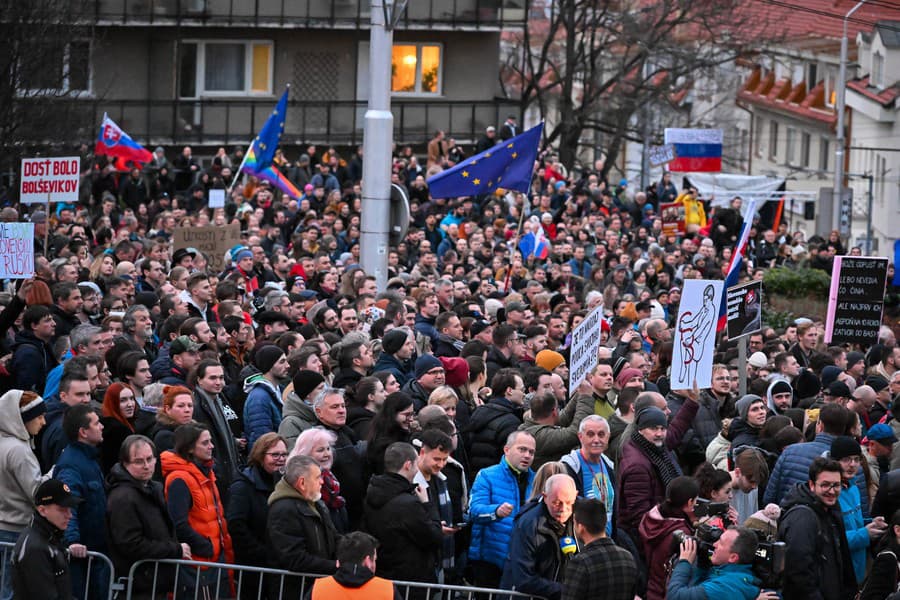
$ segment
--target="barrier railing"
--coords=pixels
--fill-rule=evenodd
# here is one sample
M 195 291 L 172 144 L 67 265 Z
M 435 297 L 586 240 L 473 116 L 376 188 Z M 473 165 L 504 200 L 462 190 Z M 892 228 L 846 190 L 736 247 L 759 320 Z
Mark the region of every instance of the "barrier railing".
M 300 573 L 276 569 L 219 563 L 167 559 L 139 561 L 133 565 L 129 574 L 126 600 L 141 598 L 164 598 L 168 596 L 175 600 L 226 598 L 266 598 L 270 600 L 293 600 L 303 598 L 320 575 Z M 393 581 L 402 599 L 407 600 L 542 600 L 541 597 L 505 590 L 415 582 Z M 149 590 L 144 584 L 150 582 Z
M 74 595 L 80 598 L 92 600 L 105 600 L 114 598 L 117 594 L 125 589 L 124 585 L 116 581 L 113 564 L 107 555 L 97 552 L 88 552 L 87 559 L 74 559 L 83 561 L 82 565 L 86 572 L 82 593 Z M 12 554 L 16 544 L 12 542 L 0 542 L 0 581 L 4 582 L 12 576 Z M 100 598 L 97 593 L 91 593 L 91 586 L 97 582 L 96 567 L 105 567 L 108 573 L 108 582 L 105 575 L 101 583 L 105 585 L 105 594 Z M 70 566 L 73 559 L 70 559 Z

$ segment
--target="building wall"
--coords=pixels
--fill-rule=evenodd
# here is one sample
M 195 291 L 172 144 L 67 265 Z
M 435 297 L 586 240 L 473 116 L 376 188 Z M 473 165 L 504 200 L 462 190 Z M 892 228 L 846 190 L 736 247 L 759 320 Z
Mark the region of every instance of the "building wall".
M 898 239 L 898 219 L 900 215 L 900 119 L 895 119 L 893 123 L 881 123 L 869 118 L 859 111 L 854 111 L 851 143 L 855 148 L 850 151 L 850 173 L 870 173 L 874 175 L 871 223 L 873 238 L 877 240 L 877 253 L 891 257 L 893 240 Z M 868 180 L 861 178 L 851 178 L 850 185 L 854 190 L 854 212 L 852 229 L 854 244 L 867 236 L 868 194 Z M 869 147 L 873 149 L 861 149 L 857 147 Z

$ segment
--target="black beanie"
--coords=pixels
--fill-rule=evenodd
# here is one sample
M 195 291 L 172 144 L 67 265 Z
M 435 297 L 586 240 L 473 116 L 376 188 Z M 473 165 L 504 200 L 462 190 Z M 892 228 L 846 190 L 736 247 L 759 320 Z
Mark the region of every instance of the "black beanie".
M 408 338 L 408 334 L 403 330 L 395 328 L 384 334 L 382 342 L 382 350 L 389 354 L 394 354 L 400 350 L 406 342 Z
M 319 385 L 325 381 L 325 378 L 318 372 L 310 370 L 300 370 L 293 376 L 293 380 L 294 391 L 301 400 L 305 400 L 308 395 Z
M 262 347 L 257 350 L 253 361 L 256 367 L 264 374 L 269 372 L 277 361 L 285 354 L 278 346 L 271 344 Z

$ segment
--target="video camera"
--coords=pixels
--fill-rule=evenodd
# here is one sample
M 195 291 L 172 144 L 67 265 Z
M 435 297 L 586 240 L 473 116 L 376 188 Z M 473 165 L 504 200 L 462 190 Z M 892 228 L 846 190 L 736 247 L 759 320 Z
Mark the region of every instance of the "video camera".
M 720 528 L 707 523 L 699 524 L 693 537 L 680 530 L 673 531 L 673 553 L 677 554 L 680 550 L 680 546 L 685 539 L 692 539 L 696 542 L 697 548 L 697 561 L 698 567 L 705 569 L 710 569 L 712 565 L 710 560 L 714 545 L 725 531 Z
M 761 581 L 763 589 L 779 589 L 781 586 L 785 560 L 786 546 L 784 542 L 779 542 L 767 536 L 763 532 L 756 530 L 758 544 L 755 558 L 752 565 L 754 573 Z
M 711 502 L 707 500 L 698 499 L 694 507 L 694 517 L 701 518 L 710 516 L 714 517 L 716 516 L 726 518 L 730 504 L 726 502 Z

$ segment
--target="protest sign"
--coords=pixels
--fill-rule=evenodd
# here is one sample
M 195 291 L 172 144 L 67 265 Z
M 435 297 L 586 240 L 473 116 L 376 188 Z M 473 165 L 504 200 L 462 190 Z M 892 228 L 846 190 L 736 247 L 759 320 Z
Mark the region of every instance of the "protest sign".
M 602 305 L 597 307 L 582 321 L 576 326 L 572 333 L 572 342 L 570 350 L 570 367 L 569 390 L 570 398 L 574 395 L 575 391 L 588 374 L 596 365 L 598 361 L 598 352 L 601 335 L 601 322 L 603 318 Z
M 34 223 L 0 223 L 0 279 L 28 279 L 34 277 Z
M 674 144 L 666 144 L 661 146 L 650 146 L 648 154 L 651 166 L 657 167 L 673 161 L 676 157 Z
M 59 202 L 76 203 L 78 199 L 78 193 L 80 177 L 80 159 L 76 157 L 56 157 L 52 158 L 40 158 L 22 159 L 20 183 L 20 202 L 25 204 L 38 203 Z
M 695 380 L 699 388 L 707 388 L 711 386 L 713 360 L 716 341 L 716 328 L 724 281 L 698 280 L 688 279 L 684 283 L 678 317 L 676 322 L 672 364 L 671 386 L 672 390 L 691 389 Z
M 733 340 L 759 332 L 762 328 L 761 318 L 762 314 L 762 281 L 759 280 L 728 288 L 727 293 L 727 335 L 729 340 Z
M 226 252 L 236 245 L 241 244 L 240 226 L 236 221 L 224 227 L 207 226 L 199 227 L 182 227 L 174 229 L 173 240 L 173 253 L 178 250 L 192 248 L 203 253 L 207 257 L 209 264 L 208 270 L 213 273 L 219 274 L 225 267 L 224 256 Z
M 683 204 L 679 203 L 663 203 L 659 205 L 662 222 L 662 231 L 664 236 L 671 237 L 683 236 L 686 230 L 685 213 L 685 208 Z
M 225 203 L 225 189 L 209 189 L 209 200 L 208 204 L 209 208 L 220 208 L 224 207 Z
M 826 323 L 825 342 L 831 344 L 849 343 L 871 344 L 877 343 L 879 331 L 881 324 L 888 264 L 888 259 L 883 257 L 862 257 L 838 256 L 834 260 Z

